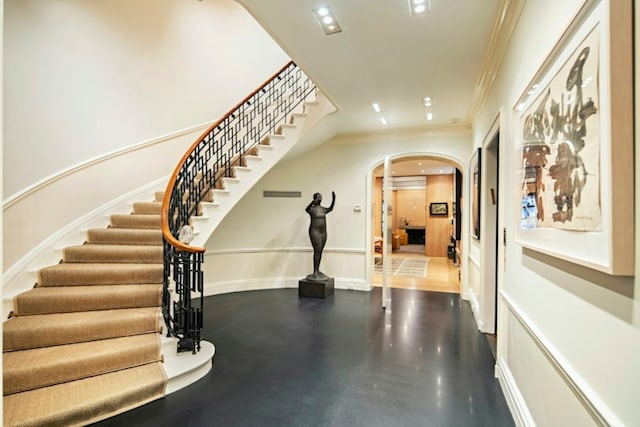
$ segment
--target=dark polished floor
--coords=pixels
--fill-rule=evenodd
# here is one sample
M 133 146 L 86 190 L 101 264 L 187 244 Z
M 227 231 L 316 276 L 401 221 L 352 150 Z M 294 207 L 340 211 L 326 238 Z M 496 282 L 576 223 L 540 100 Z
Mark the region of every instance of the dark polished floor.
M 269 290 L 221 295 L 206 298 L 205 338 L 216 345 L 213 370 L 198 382 L 161 400 L 102 422 L 100 426 L 463 426 L 510 426 L 514 424 L 497 381 L 493 376 L 494 362 L 487 340 L 477 329 L 468 304 L 455 294 L 393 289 L 391 309 L 380 309 L 381 289 L 376 287 L 371 293 L 338 290 L 327 300 L 298 298 L 296 289 Z

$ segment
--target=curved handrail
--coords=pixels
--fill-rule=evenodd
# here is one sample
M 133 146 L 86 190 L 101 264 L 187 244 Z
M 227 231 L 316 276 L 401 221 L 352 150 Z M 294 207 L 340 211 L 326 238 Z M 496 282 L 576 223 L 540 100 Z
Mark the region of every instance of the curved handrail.
M 161 218 L 164 252 L 163 313 L 168 335 L 178 337 L 178 351 L 198 351 L 200 347 L 204 301 L 204 277 L 202 268 L 205 248 L 191 245 L 176 238 L 185 226 L 190 226 L 191 218 L 198 214 L 202 201 L 211 200 L 213 190 L 220 188 L 219 184 L 224 178 L 233 176 L 235 166 L 243 164 L 246 155 L 255 154 L 256 148 L 268 135 L 279 132 L 280 127 L 290 119 L 297 109 L 315 90 L 315 85 L 291 60 L 264 83 L 203 132 L 183 155 L 171 175 L 162 201 Z
M 206 136 L 227 119 L 232 116 L 235 111 L 248 102 L 257 94 L 267 86 L 270 82 L 276 78 L 292 65 L 295 65 L 293 61 L 289 61 L 261 85 L 232 108 L 220 119 L 207 128 L 194 142 L 181 158 L 173 172 L 170 178 L 165 191 L 163 199 L 161 214 L 162 233 L 167 242 L 178 250 L 194 253 L 202 253 L 206 250 L 202 247 L 197 247 L 184 244 L 174 237 L 169 228 L 168 217 L 169 206 L 172 192 L 179 173 L 188 159 Z

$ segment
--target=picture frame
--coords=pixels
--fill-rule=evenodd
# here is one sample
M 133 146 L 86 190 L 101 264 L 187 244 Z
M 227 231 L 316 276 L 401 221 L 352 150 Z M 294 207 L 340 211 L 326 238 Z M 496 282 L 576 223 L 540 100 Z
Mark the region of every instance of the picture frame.
M 432 202 L 434 203 L 430 203 L 429 208 L 430 215 L 437 216 L 448 216 L 448 203 L 446 202 Z
M 482 151 L 481 147 L 478 147 L 471 157 L 469 169 L 470 173 L 470 196 L 471 228 L 470 233 L 472 238 L 480 241 L 480 230 L 481 228 L 480 221 L 481 209 L 480 211 L 481 193 L 481 163 Z
M 633 99 L 631 2 L 614 0 L 586 0 L 533 77 L 514 106 L 515 150 L 515 242 L 527 248 L 612 275 L 634 275 L 633 134 Z

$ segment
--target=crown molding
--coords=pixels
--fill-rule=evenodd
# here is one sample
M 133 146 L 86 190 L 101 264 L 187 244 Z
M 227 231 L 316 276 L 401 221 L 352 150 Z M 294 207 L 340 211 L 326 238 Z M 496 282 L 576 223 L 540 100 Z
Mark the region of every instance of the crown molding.
M 509 42 L 518 21 L 526 0 L 500 0 L 498 9 L 487 48 L 485 52 L 483 63 L 478 77 L 475 86 L 470 109 L 466 122 L 474 123 L 476 117 L 494 83 L 495 78 L 505 56 Z

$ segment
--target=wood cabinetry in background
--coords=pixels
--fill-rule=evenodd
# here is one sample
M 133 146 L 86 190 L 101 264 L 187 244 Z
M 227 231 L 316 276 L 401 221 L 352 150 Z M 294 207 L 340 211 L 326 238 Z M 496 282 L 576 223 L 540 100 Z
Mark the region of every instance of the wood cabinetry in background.
M 435 257 L 446 257 L 451 234 L 453 233 L 451 218 L 453 214 L 452 208 L 453 192 L 453 174 L 446 175 L 429 175 L 427 178 L 427 188 L 426 192 L 427 204 L 432 203 L 439 203 L 446 202 L 448 206 L 448 215 L 430 215 L 427 206 L 426 217 L 426 236 L 425 255 Z
M 399 227 L 404 219 L 404 225 L 408 220 L 408 225 L 417 226 L 424 226 L 426 217 L 426 191 L 422 189 L 420 190 L 397 190 L 397 211 L 395 228 Z

